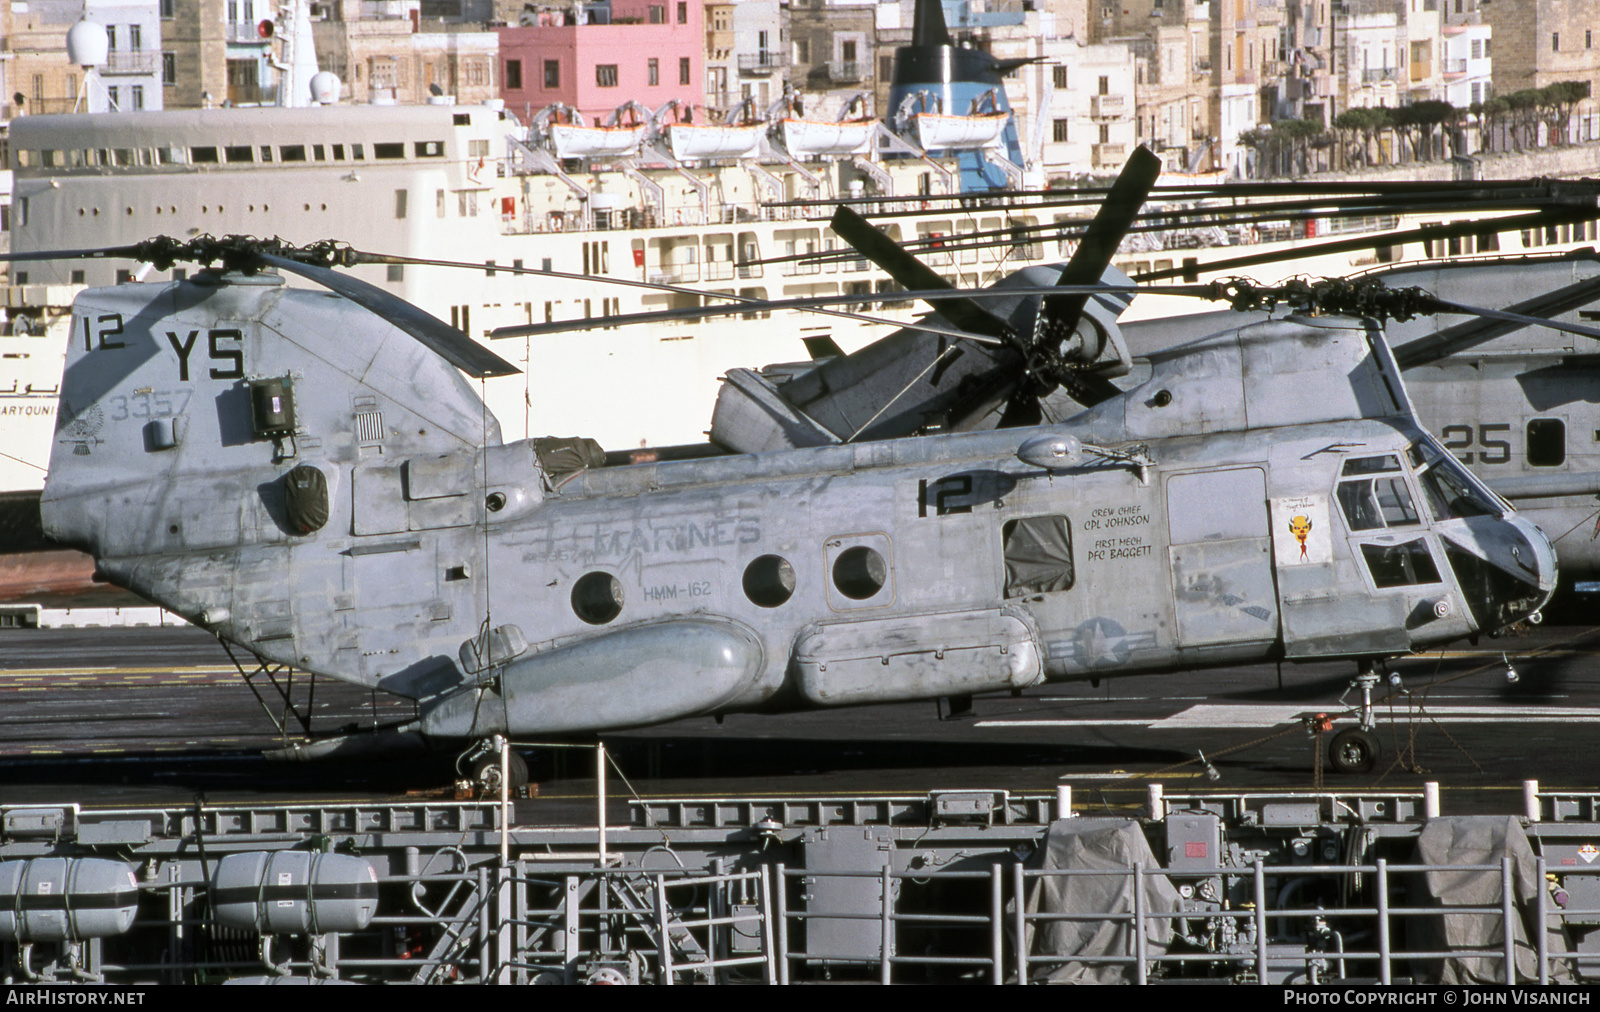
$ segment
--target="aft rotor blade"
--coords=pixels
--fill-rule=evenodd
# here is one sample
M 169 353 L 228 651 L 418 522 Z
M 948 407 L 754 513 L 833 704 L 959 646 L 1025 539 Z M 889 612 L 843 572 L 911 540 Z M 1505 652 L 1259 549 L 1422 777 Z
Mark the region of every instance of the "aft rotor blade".
M 1402 369 L 1427 364 L 1522 328 L 1522 324 L 1499 316 L 1491 317 L 1485 315 L 1444 329 L 1434 334 L 1408 342 L 1392 349 L 1397 363 Z M 1549 325 L 1549 316 L 1565 312 L 1600 299 L 1600 275 L 1511 306 L 1501 312 L 1539 319 L 1542 325 Z
M 1600 217 L 1600 209 L 1577 212 L 1536 212 L 1523 215 L 1423 226 L 1410 230 L 1319 243 L 1136 274 L 1133 279 L 1143 282 L 1195 275 L 1200 272 L 1230 271 L 1250 267 L 1337 253 L 1357 252 L 1387 246 L 1399 246 L 1411 242 L 1442 240 L 1470 235 L 1505 232 L 1588 220 Z
M 927 301 L 941 307 L 946 301 L 1060 294 L 1060 286 L 1018 286 L 974 291 L 938 290 L 868 293 L 783 300 L 746 299 L 721 293 L 700 293 L 708 297 L 737 300 L 726 304 L 626 314 L 585 319 L 510 326 L 492 330 L 491 337 L 495 339 L 561 333 L 660 322 L 683 322 L 759 311 L 788 310 L 816 312 L 831 306 L 865 302 Z M 1158 288 L 1141 288 L 1134 286 L 1077 285 L 1084 294 L 1152 294 L 1194 297 L 1214 300 L 1220 297 L 1217 287 L 1209 285 L 1170 286 Z M 922 321 L 896 321 L 855 314 L 833 314 L 896 327 L 910 327 L 993 345 L 1004 343 L 1001 339 L 942 327 Z
M 1124 237 L 1136 219 L 1161 170 L 1161 160 L 1141 144 L 1132 153 L 1058 279 L 1060 286 L 1090 285 L 1100 280 L 1116 253 Z M 1050 324 L 1064 336 L 1074 331 L 1089 295 L 1073 293 L 1053 296 L 1045 298 L 1042 310 Z
M 955 290 L 954 286 L 903 248 L 895 241 L 848 207 L 839 206 L 830 223 L 832 229 L 859 253 L 879 267 L 908 290 Z M 937 308 L 941 316 L 959 328 L 998 337 L 1009 329 L 1002 320 L 977 303 L 959 299 L 942 300 Z
M 449 326 L 416 306 L 357 278 L 322 267 L 263 253 L 259 258 L 264 265 L 307 278 L 358 304 L 408 334 L 474 379 L 519 374 L 520 370 L 461 331 Z
M 1437 309 L 1447 312 L 1475 315 L 1516 324 L 1519 327 L 1540 327 L 1592 338 L 1600 340 L 1600 329 L 1565 323 L 1541 317 L 1524 315 L 1513 312 L 1471 306 L 1435 299 Z
M 142 259 L 142 247 L 138 245 L 130 246 L 104 247 L 91 249 L 0 252 L 0 262 L 21 262 L 78 259 Z

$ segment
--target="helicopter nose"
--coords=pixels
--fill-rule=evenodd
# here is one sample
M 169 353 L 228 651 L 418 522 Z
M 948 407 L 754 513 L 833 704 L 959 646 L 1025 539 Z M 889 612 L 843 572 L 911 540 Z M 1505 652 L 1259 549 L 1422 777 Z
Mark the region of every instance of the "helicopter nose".
M 1511 552 L 1514 561 L 1534 582 L 1544 596 L 1538 607 L 1543 607 L 1555 590 L 1558 576 L 1558 560 L 1552 543 L 1539 527 L 1524 517 L 1514 515 L 1508 520 L 1516 529 L 1526 543 L 1526 549 L 1520 552 L 1514 545 Z
M 1512 515 L 1484 523 L 1470 523 L 1462 538 L 1446 535 L 1446 553 L 1481 631 L 1492 632 L 1536 615 L 1548 602 L 1555 589 L 1558 573 L 1557 558 L 1548 537 L 1534 524 L 1521 516 Z

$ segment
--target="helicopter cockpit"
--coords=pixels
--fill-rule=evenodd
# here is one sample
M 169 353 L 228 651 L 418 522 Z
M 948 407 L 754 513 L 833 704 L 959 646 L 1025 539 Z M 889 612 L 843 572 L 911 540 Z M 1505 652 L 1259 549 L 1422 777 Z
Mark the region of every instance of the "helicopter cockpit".
M 1409 445 L 1404 465 L 1396 453 L 1345 459 L 1335 493 L 1340 512 L 1374 590 L 1445 584 L 1444 573 L 1453 575 L 1479 629 L 1492 632 L 1520 619 L 1535 616 L 1554 590 L 1557 563 L 1546 539 L 1527 521 L 1444 451 L 1429 435 Z

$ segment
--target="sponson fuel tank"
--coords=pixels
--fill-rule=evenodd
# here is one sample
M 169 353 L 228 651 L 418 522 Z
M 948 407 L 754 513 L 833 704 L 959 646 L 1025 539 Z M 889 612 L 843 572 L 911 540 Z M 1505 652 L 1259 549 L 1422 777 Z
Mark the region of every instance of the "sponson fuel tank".
M 479 737 L 511 730 L 518 734 L 578 732 L 658 722 L 706 712 L 731 699 L 761 671 L 764 656 L 758 637 L 738 624 L 709 617 L 638 626 L 507 663 L 492 682 L 447 696 L 425 712 L 420 726 L 427 737 Z

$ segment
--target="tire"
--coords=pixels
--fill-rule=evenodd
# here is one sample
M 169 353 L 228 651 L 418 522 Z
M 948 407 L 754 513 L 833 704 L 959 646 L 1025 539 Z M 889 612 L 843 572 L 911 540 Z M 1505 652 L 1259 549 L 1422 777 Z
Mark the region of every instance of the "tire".
M 474 781 L 482 785 L 492 794 L 497 796 L 500 785 L 500 766 L 498 754 L 489 753 L 480 757 L 473 763 L 472 771 Z M 526 760 L 515 751 L 510 751 L 509 759 L 510 788 L 514 792 L 528 785 L 530 775 Z
M 1359 728 L 1351 727 L 1339 732 L 1331 741 L 1328 751 L 1329 763 L 1335 771 L 1348 774 L 1369 773 L 1376 765 L 1380 752 L 1379 744 L 1372 734 Z

